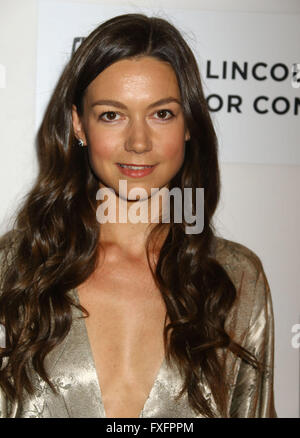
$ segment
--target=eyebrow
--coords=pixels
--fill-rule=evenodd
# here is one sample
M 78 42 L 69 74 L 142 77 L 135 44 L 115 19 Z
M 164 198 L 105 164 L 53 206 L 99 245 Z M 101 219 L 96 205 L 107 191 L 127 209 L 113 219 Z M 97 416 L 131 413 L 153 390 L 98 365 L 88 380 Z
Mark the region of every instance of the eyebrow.
M 93 107 L 97 105 L 108 105 L 124 109 L 129 109 L 124 104 L 118 101 L 114 100 L 97 100 L 92 104 L 92 108 Z M 167 97 L 150 104 L 147 108 L 148 109 L 164 104 L 175 102 L 181 105 L 181 101 L 176 98 L 172 97 Z

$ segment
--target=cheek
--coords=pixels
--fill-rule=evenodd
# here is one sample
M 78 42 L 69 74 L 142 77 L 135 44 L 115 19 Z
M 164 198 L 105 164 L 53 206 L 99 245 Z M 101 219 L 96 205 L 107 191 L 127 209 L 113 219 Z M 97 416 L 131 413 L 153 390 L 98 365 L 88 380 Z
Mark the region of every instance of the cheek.
M 173 133 L 175 134 L 169 136 L 164 148 L 163 153 L 164 158 L 167 160 L 173 160 L 175 167 L 178 163 L 178 162 L 182 161 L 184 157 L 185 148 L 184 137 L 183 139 L 181 133 L 176 133 L 178 134 Z
M 162 154 L 165 159 L 169 161 L 173 161 L 173 165 L 176 167 L 181 164 L 184 159 L 185 149 L 185 141 L 184 139 L 185 135 L 184 131 L 185 129 L 183 117 L 179 116 L 178 117 L 174 124 L 170 124 L 170 129 L 167 129 L 164 134 L 164 145 Z
M 88 139 L 89 143 L 90 151 L 94 158 L 109 159 L 113 156 L 115 149 L 115 142 L 112 135 L 110 135 L 107 133 L 91 132 Z

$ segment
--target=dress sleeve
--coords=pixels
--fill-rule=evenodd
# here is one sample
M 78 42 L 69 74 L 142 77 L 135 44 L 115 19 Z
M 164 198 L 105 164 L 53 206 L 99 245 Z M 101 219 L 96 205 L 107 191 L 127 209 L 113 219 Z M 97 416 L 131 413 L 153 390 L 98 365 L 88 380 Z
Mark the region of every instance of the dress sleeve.
M 274 372 L 274 321 L 272 301 L 269 285 L 263 268 L 261 267 L 256 284 L 255 293 L 249 327 L 242 346 L 255 355 L 257 359 L 262 363 L 263 369 L 261 373 L 254 369 L 253 366 L 243 361 L 240 362 L 230 410 L 230 416 L 238 418 L 277 418 L 277 415 L 274 404 L 273 378 Z
M 7 398 L 3 390 L 0 385 L 0 418 L 7 418 L 8 416 L 8 403 Z
M 7 416 L 7 399 L 5 394 L 0 384 L 0 418 L 6 418 Z M 6 347 L 5 346 L 6 342 L 5 335 L 5 328 L 3 324 L 0 324 L 0 348 Z M 1 297 L 2 289 L 2 281 L 3 263 L 4 263 L 3 258 L 3 251 L 0 245 L 0 295 Z M 2 368 L 3 368 L 5 364 L 5 358 L 3 359 Z M 1 241 L 0 244 L 1 246 Z
M 12 255 L 8 249 L 10 241 L 12 235 L 11 231 L 0 237 L 0 295 L 1 297 L 3 286 L 4 274 L 7 263 L 10 263 Z M 7 418 L 14 415 L 16 409 L 12 410 L 11 408 L 12 406 L 0 384 L 0 418 Z M 3 324 L 0 324 L 0 348 L 6 346 L 6 341 L 5 328 Z M 2 362 L 2 368 L 4 368 L 7 362 L 7 358 L 5 357 Z

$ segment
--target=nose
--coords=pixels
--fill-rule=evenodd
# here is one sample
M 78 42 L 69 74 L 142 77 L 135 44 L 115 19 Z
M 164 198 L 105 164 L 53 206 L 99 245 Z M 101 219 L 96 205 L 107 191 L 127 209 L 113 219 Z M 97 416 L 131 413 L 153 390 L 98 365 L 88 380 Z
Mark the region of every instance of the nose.
M 150 129 L 145 120 L 140 119 L 138 120 L 132 120 L 128 128 L 127 135 L 125 141 L 125 149 L 130 152 L 131 151 L 138 153 L 143 153 L 152 150 L 152 145 L 151 134 Z

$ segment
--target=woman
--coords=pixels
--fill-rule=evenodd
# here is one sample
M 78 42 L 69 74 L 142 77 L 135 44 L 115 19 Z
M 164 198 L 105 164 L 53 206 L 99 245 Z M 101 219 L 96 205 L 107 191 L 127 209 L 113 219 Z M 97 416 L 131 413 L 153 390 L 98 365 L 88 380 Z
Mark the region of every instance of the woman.
M 274 327 L 270 289 L 260 260 L 248 247 L 217 237 L 211 222 L 219 199 L 220 187 L 216 137 L 206 104 L 195 58 L 177 29 L 165 20 L 138 14 L 127 14 L 113 18 L 102 24 L 85 39 L 64 70 L 51 99 L 38 135 L 39 174 L 36 182 L 20 210 L 13 230 L 2 238 L 0 321 L 5 328 L 5 348 L 1 348 L 1 416 L 6 417 L 276 417 L 273 398 L 273 359 Z M 132 208 L 149 206 L 162 188 L 183 190 L 204 188 L 204 226 L 200 233 L 187 233 L 185 220 L 175 220 L 178 204 L 170 204 L 170 221 L 161 220 L 166 203 L 161 203 L 154 221 L 148 210 L 140 208 L 141 221 L 119 219 Z M 104 221 L 104 203 L 118 213 L 116 221 Z M 196 196 L 192 196 L 192 212 L 196 212 Z M 119 182 L 126 183 L 127 192 L 120 189 Z M 133 196 L 140 189 L 140 197 Z

